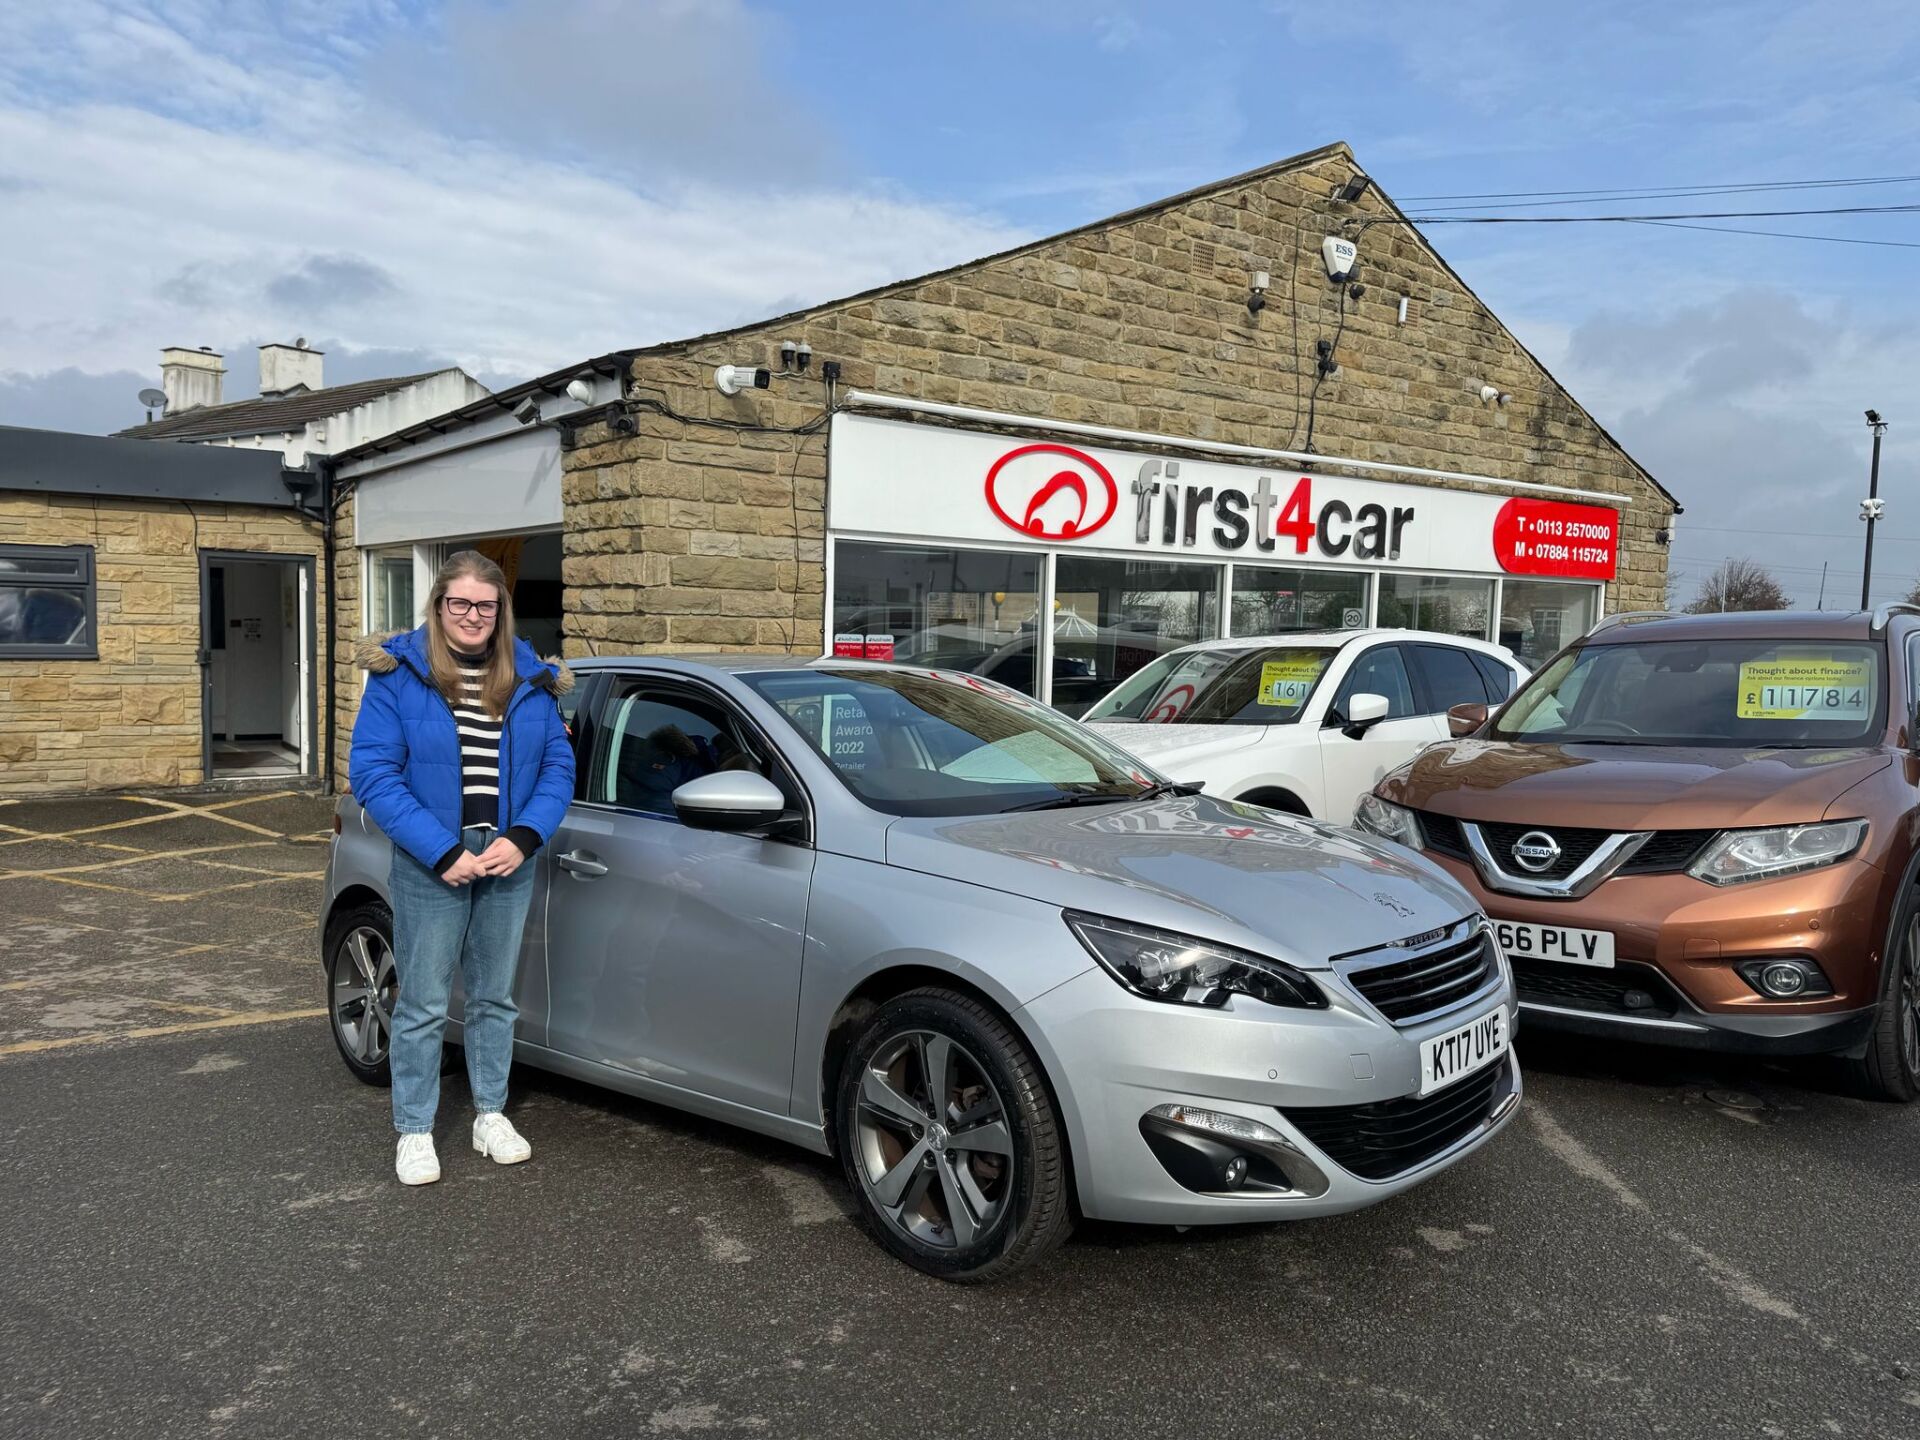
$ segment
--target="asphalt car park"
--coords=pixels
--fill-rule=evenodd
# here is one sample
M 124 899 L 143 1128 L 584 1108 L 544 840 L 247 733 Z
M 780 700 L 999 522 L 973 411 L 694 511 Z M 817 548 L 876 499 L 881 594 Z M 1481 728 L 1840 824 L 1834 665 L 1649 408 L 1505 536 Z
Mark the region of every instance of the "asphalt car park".
M 265 794 L 0 805 L 0 1435 L 507 1434 L 1345 1435 L 1378 1429 L 1433 1435 L 1897 1435 L 1920 1426 L 1920 1261 L 1906 1220 L 1920 1200 L 1920 1110 L 1858 1101 L 1820 1064 L 1767 1064 L 1520 1033 L 1528 1090 L 1519 1120 L 1482 1153 L 1393 1202 L 1334 1219 L 1207 1232 L 1086 1225 L 1050 1263 L 996 1287 L 952 1287 L 904 1268 L 857 1232 L 836 1165 L 774 1142 L 536 1072 L 517 1077 L 511 1113 L 536 1146 L 531 1165 L 496 1168 L 464 1148 L 465 1082 L 449 1075 L 440 1119 L 446 1180 L 418 1192 L 395 1184 L 385 1094 L 352 1080 L 328 1036 L 314 928 L 330 805 L 319 797 Z

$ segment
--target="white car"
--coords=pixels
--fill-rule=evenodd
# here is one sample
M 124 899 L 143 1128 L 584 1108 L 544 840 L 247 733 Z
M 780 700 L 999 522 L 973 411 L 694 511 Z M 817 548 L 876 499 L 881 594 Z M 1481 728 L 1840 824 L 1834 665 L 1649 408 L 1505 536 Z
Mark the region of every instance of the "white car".
M 1355 805 L 1379 780 L 1434 742 L 1448 737 L 1447 711 L 1456 704 L 1501 705 L 1528 672 L 1509 650 L 1483 641 L 1408 629 L 1304 632 L 1204 642 L 1164 654 L 1128 678 L 1080 717 L 1109 739 L 1177 781 L 1205 781 L 1206 793 L 1344 825 L 1351 821 Z

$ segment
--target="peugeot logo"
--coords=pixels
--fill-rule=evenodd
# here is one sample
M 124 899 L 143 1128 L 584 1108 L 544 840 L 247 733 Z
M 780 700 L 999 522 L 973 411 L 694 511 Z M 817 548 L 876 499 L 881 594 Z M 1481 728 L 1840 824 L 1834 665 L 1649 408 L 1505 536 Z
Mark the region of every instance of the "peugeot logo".
M 1092 534 L 1108 522 L 1117 507 L 1118 489 L 1107 468 L 1087 453 L 1064 445 L 1041 443 L 1018 447 L 1001 456 L 989 471 L 984 485 L 990 510 L 1007 526 L 1031 538 L 1054 540 L 1074 539 Z
M 1529 872 L 1540 873 L 1552 867 L 1562 854 L 1561 847 L 1551 835 L 1541 831 L 1532 831 L 1521 836 L 1512 846 L 1511 853 L 1516 863 Z

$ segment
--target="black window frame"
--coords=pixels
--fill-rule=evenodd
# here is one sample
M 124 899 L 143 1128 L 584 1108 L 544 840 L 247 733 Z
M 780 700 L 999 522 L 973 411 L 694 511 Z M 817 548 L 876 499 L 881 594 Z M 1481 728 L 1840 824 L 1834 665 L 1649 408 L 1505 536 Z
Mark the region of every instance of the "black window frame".
M 1350 663 L 1330 704 L 1322 728 L 1344 725 L 1348 703 L 1355 692 L 1357 672 L 1361 664 L 1380 652 L 1396 651 L 1406 683 L 1409 700 L 1415 708 L 1403 715 L 1388 714 L 1381 723 L 1419 718 L 1430 712 L 1417 708 L 1426 703 L 1423 678 L 1417 659 L 1405 653 L 1413 646 L 1405 640 L 1394 640 L 1368 646 L 1358 652 Z
M 1490 709 L 1497 709 L 1513 696 L 1524 677 L 1496 658 L 1483 652 L 1470 650 L 1465 652 L 1470 656 L 1488 687 Z M 1493 689 L 1497 682 L 1502 688 L 1502 693 L 1497 699 L 1493 698 Z
M 0 579 L 0 586 L 64 591 L 79 594 L 83 599 L 86 621 L 84 645 L 0 641 L 0 659 L 98 660 L 98 590 L 95 548 L 90 545 L 58 546 L 0 543 L 0 558 L 79 558 L 82 562 L 80 579 L 70 580 L 65 578 L 22 580 Z

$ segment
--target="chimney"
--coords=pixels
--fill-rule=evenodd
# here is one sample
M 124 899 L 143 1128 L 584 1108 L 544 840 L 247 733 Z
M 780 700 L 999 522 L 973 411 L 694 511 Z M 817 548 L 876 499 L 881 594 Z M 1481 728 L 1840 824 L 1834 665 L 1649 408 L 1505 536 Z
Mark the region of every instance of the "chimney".
M 162 353 L 163 389 L 166 397 L 165 414 L 170 416 L 187 410 L 221 403 L 222 378 L 225 373 L 222 356 L 208 348 L 166 347 Z
M 296 391 L 316 391 L 322 388 L 323 352 L 308 348 L 304 337 L 299 337 L 293 344 L 273 343 L 259 347 L 260 392 L 263 397 L 277 397 Z

